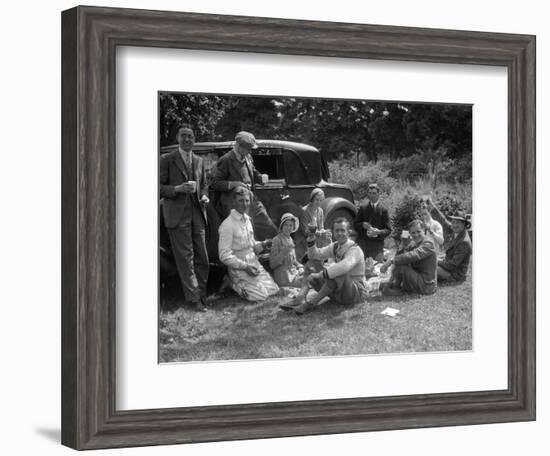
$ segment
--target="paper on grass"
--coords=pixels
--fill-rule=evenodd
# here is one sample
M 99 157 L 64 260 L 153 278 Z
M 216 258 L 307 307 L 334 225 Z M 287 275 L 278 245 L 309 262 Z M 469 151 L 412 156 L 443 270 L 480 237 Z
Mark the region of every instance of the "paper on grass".
M 400 310 L 389 307 L 388 307 L 383 311 L 380 313 L 386 315 L 393 317 L 397 315 L 400 311 Z

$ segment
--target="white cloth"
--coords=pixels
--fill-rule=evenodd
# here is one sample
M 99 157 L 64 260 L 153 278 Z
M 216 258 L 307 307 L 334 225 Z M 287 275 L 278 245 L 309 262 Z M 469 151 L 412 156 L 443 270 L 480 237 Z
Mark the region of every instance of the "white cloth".
M 242 297 L 251 301 L 261 301 L 278 292 L 279 288 L 259 262 L 254 249 L 262 244 L 261 242 L 255 241 L 251 221 L 249 216 L 232 209 L 230 214 L 222 223 L 219 228 L 219 242 L 218 247 L 220 260 L 227 266 L 232 288 Z M 255 266 L 261 273 L 257 276 L 251 276 L 244 269 L 249 265 Z

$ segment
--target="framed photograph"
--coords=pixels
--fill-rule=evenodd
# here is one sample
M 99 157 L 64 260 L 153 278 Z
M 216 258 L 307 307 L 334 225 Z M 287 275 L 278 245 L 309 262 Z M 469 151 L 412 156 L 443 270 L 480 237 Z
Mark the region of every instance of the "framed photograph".
M 76 450 L 535 420 L 535 36 L 90 7 L 78 7 L 62 12 L 62 443 Z

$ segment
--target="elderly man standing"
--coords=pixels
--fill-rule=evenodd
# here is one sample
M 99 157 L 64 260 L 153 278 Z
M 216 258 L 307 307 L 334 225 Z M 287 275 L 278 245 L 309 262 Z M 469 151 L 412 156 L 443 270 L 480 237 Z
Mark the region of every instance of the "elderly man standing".
M 448 239 L 443 245 L 445 252 L 445 258 L 438 262 L 437 272 L 438 280 L 452 282 L 461 282 L 465 280 L 467 275 L 472 252 L 472 245 L 470 237 L 467 231 L 470 227 L 470 222 L 463 211 L 458 211 L 454 216 L 450 216 L 448 220 L 433 203 L 431 199 L 427 199 L 427 203 L 429 208 L 434 211 L 436 217 L 442 225 L 444 230 L 448 235 Z
M 417 219 L 412 221 L 407 227 L 412 241 L 392 259 L 387 260 L 381 267 L 381 272 L 386 272 L 390 265 L 394 265 L 390 281 L 386 283 L 381 287 L 383 294 L 391 296 L 398 296 L 408 293 L 433 294 L 436 289 L 436 278 L 437 258 L 433 241 L 426 234 L 426 228 L 423 222 Z
M 169 236 L 171 245 L 186 301 L 190 303 L 200 311 L 205 311 L 206 293 L 206 287 L 209 269 L 207 250 L 205 240 L 205 230 L 207 221 L 205 207 L 209 202 L 203 159 L 191 152 L 195 139 L 193 131 L 189 126 L 185 125 L 179 128 L 177 135 L 179 146 L 178 150 L 160 156 L 159 177 L 164 220 Z
M 328 296 L 338 304 L 349 305 L 366 301 L 367 295 L 367 285 L 365 279 L 365 271 L 364 256 L 360 247 L 353 241 L 349 239 L 350 231 L 350 222 L 344 218 L 337 218 L 333 225 L 333 235 L 336 241 L 325 247 L 315 247 L 315 239 L 312 235 L 308 239 L 308 258 L 324 261 L 331 258 L 335 262 L 319 272 L 311 273 L 308 277 L 308 284 L 318 292 L 309 302 L 307 298 L 307 288 L 303 289 L 295 301 L 287 305 L 279 306 L 285 310 L 294 310 L 297 315 L 301 315 L 317 306 L 321 300 Z
M 249 191 L 244 187 L 237 187 L 232 190 L 233 208 L 228 216 L 219 227 L 219 242 L 218 247 L 220 260 L 228 267 L 228 274 L 233 290 L 242 297 L 250 301 L 262 301 L 279 291 L 279 287 L 258 261 L 257 255 L 271 242 L 267 240 L 262 242 L 255 240 L 250 218 L 247 214 L 250 203 Z
M 256 140 L 253 134 L 245 131 L 236 134 L 234 148 L 223 156 L 217 161 L 212 180 L 211 187 L 216 193 L 214 197 L 214 203 L 219 214 L 224 218 L 228 216 L 231 209 L 231 197 L 230 193 L 234 188 L 243 186 L 251 190 L 250 213 L 255 234 L 258 239 L 264 239 L 271 238 L 277 234 L 277 228 L 269 216 L 264 206 L 255 194 L 256 184 L 262 184 L 261 174 L 256 170 L 250 155 L 252 150 L 257 148 Z

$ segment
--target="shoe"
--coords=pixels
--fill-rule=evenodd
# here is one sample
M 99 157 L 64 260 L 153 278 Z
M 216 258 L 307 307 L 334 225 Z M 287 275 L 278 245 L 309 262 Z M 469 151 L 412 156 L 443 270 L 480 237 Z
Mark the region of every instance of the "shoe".
M 207 310 L 207 309 L 202 299 L 201 300 L 195 301 L 191 301 L 191 306 L 194 307 L 197 312 L 206 312 Z
M 282 304 L 279 305 L 279 308 L 286 311 L 291 310 L 295 310 L 295 308 L 301 305 L 305 302 L 305 297 L 301 296 L 296 296 L 295 298 L 291 300 L 286 303 Z
M 385 287 L 382 290 L 382 294 L 384 294 L 386 296 L 401 296 L 405 295 L 405 293 L 401 288 Z
M 315 305 L 305 300 L 304 301 L 301 305 L 300 305 L 294 308 L 295 314 L 300 316 L 314 309 Z

